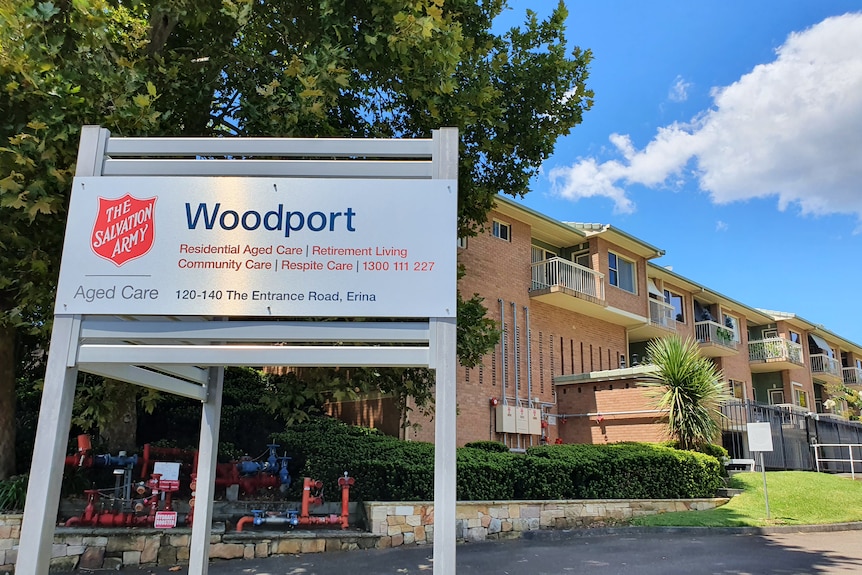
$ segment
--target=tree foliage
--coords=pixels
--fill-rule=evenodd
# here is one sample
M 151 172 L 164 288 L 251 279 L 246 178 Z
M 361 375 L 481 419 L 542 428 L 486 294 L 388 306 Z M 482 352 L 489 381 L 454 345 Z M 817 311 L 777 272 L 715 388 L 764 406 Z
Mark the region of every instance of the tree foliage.
M 148 80 L 149 63 L 144 49 L 148 40 L 148 23 L 131 7 L 109 5 L 104 1 L 36 2 L 28 0 L 0 0 L 0 326 L 4 331 L 0 347 L 14 350 L 17 337 L 29 333 L 46 333 L 51 317 L 68 199 L 81 124 L 100 123 L 121 134 L 143 134 L 157 129 L 162 114 L 151 106 L 156 97 L 154 84 Z M 0 444 L 0 478 L 8 477 L 15 469 L 14 449 L 6 449 L 5 442 L 15 442 L 15 363 L 28 360 L 0 352 Z
M 650 363 L 658 369 L 652 376 L 644 379 L 641 384 L 654 388 L 657 409 L 666 410 L 667 429 L 669 434 L 678 441 L 681 449 L 696 449 L 712 442 L 720 434 L 721 403 L 730 397 L 727 387 L 723 382 L 723 375 L 709 359 L 700 355 L 697 342 L 675 335 L 650 341 L 647 347 L 647 354 Z
M 74 169 L 80 125 L 99 124 L 122 136 L 143 135 L 350 137 L 427 137 L 439 126 L 456 126 L 460 133 L 459 232 L 464 236 L 480 228 L 498 192 L 522 196 L 560 136 L 568 133 L 592 104 L 592 93 L 585 85 L 591 52 L 567 46 L 563 28 L 567 12 L 562 1 L 545 22 L 528 10 L 523 26 L 497 34 L 492 29 L 493 20 L 507 7 L 505 0 L 279 0 L 0 0 L 0 325 L 45 332 L 50 323 L 69 190 Z M 0 379 L 0 405 L 14 394 L 14 378 Z M 472 358 L 490 333 L 480 325 L 478 341 L 466 346 Z M 14 421 L 14 414 L 2 409 L 0 427 L 5 432 Z M 0 449 L 0 479 L 12 469 Z

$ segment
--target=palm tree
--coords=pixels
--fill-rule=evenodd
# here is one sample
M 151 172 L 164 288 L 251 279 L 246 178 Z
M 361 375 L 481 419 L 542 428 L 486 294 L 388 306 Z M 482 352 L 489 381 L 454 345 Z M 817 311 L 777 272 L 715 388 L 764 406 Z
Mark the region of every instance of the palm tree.
M 647 347 L 648 361 L 658 369 L 639 383 L 655 389 L 656 408 L 667 411 L 667 428 L 669 435 L 677 439 L 681 449 L 695 449 L 711 442 L 718 437 L 720 431 L 719 420 L 723 415 L 720 410 L 720 404 L 729 397 L 729 393 L 722 381 L 723 375 L 710 360 L 700 355 L 696 341 L 675 336 L 652 340 Z

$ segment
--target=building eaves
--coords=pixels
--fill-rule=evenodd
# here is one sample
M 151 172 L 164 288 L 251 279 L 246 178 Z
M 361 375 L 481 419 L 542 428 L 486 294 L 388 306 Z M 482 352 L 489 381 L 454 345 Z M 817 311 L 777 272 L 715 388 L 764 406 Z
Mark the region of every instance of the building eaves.
M 843 349 L 849 349 L 855 353 L 862 353 L 862 346 L 837 334 L 825 328 L 822 324 L 818 324 L 792 313 L 772 310 L 758 309 L 763 313 L 768 315 L 776 321 L 788 321 L 797 325 L 808 331 L 812 332 L 831 341 L 839 343 Z
M 588 237 L 600 235 L 605 237 L 610 243 L 624 247 L 641 256 L 649 260 L 665 255 L 665 251 L 646 242 L 624 231 L 609 224 L 572 222 L 563 222 L 567 225 L 586 234 Z
M 515 218 L 531 225 L 533 237 L 559 247 L 565 247 L 583 242 L 588 237 L 585 233 L 550 217 L 525 206 L 505 196 L 498 194 L 495 199 L 495 210 L 507 216 Z

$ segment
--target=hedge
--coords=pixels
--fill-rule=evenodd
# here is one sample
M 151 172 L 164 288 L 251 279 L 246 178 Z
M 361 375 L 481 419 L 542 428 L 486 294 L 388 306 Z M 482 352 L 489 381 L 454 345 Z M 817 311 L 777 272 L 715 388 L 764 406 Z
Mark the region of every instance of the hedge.
M 470 444 L 457 450 L 457 496 L 459 500 L 640 499 L 709 497 L 722 485 L 720 462 L 714 457 L 700 453 L 674 449 L 665 445 L 638 443 L 621 443 L 606 445 L 552 445 L 532 447 L 523 454 L 510 453 L 502 443 L 485 441 Z M 402 441 L 365 428 L 350 426 L 331 419 L 315 419 L 272 437 L 293 458 L 289 467 L 293 479 L 307 476 L 324 481 L 325 489 L 337 489 L 337 479 L 346 472 L 357 480 L 350 494 L 352 500 L 377 501 L 433 501 L 434 447 L 431 443 Z M 298 495 L 299 481 L 294 481 L 293 495 Z

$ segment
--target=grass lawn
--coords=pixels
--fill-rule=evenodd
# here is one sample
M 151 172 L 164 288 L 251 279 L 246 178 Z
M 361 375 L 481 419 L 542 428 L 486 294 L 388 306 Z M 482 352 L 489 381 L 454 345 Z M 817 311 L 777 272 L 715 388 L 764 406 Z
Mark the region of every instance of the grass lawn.
M 743 489 L 743 493 L 734 497 L 724 506 L 710 510 L 667 513 L 636 518 L 631 524 L 646 526 L 700 526 L 713 527 L 801 525 L 862 521 L 862 481 L 823 473 L 794 471 L 767 472 L 767 487 L 771 519 L 767 520 L 763 489 L 763 477 L 761 472 L 736 474 L 730 480 L 729 487 Z

